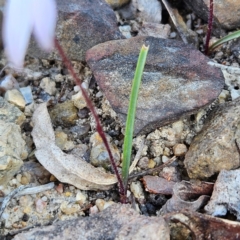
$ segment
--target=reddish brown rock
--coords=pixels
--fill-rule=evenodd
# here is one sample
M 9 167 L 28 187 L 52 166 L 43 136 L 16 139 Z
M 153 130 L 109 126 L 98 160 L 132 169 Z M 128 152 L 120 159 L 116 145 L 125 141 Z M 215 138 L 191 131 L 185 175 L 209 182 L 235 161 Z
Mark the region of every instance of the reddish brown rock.
M 166 180 L 166 179 L 160 177 L 147 175 L 148 176 L 144 176 L 142 180 L 146 191 L 147 191 L 151 193 L 157 194 L 172 195 L 173 193 L 173 188 L 175 184 L 175 182 Z
M 117 21 L 114 12 L 108 4 L 103 0 L 64 0 L 57 0 L 58 15 L 58 19 L 56 31 L 56 36 L 60 43 L 71 60 L 84 61 L 86 51 L 97 44 L 108 41 L 123 38 L 117 26 Z M 28 54 L 34 57 L 46 59 L 59 59 L 58 53 L 55 51 L 49 54 L 46 53 L 41 50 L 33 39 L 29 48 Z
M 142 216 L 127 205 L 115 204 L 98 214 L 94 214 L 90 217 L 80 218 L 68 221 L 58 222 L 51 226 L 35 228 L 27 233 L 22 233 L 15 236 L 14 240 L 32 240 L 30 239 L 39 240 L 68 240 L 72 239 L 81 240 L 88 240 L 92 239 L 99 240 L 106 239 L 111 240 L 118 239 L 124 240 L 135 239 L 140 240 L 144 239 L 153 240 L 157 239 L 166 240 L 170 239 L 169 229 L 162 217 L 152 217 Z
M 224 84 L 224 79 L 220 70 L 212 67 L 206 63 L 210 60 L 192 47 L 181 42 L 172 40 L 149 37 L 137 37 L 125 40 L 110 41 L 106 43 L 100 44 L 87 51 L 86 56 L 86 60 L 92 70 L 98 84 L 113 108 L 117 113 L 124 124 L 125 122 L 129 101 L 129 97 L 131 85 L 140 49 L 143 44 L 150 46 L 139 95 L 135 123 L 135 134 L 149 132 L 159 127 L 174 121 L 188 114 L 192 114 L 214 101 L 220 93 Z
M 216 27 L 219 27 L 227 30 L 234 29 L 240 27 L 240 16 L 239 18 L 240 6 L 239 1 L 233 0 L 214 0 L 214 19 L 213 21 Z M 207 22 L 208 21 L 209 13 L 209 7 L 210 1 L 208 0 L 194 0 L 196 1 L 188 0 L 184 0 L 185 4 L 186 2 L 196 14 Z

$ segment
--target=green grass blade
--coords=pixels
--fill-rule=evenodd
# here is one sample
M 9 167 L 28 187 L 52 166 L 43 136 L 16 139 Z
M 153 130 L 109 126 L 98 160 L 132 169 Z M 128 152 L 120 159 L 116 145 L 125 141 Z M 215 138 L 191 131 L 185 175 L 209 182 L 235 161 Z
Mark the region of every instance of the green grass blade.
M 213 50 L 220 45 L 226 42 L 234 39 L 240 37 L 240 30 L 236 31 L 222 38 L 216 42 L 212 45 L 211 46 L 209 49 L 211 51 Z
M 126 125 L 124 141 L 123 150 L 123 159 L 122 172 L 122 176 L 125 187 L 125 192 L 127 188 L 126 189 L 128 179 L 130 163 L 132 150 L 132 143 L 134 127 L 134 124 L 136 112 L 137 102 L 139 91 L 141 81 L 144 68 L 148 51 L 149 47 L 147 47 L 143 45 L 140 52 L 135 73 L 130 96 L 130 100 L 129 105 L 127 118 Z

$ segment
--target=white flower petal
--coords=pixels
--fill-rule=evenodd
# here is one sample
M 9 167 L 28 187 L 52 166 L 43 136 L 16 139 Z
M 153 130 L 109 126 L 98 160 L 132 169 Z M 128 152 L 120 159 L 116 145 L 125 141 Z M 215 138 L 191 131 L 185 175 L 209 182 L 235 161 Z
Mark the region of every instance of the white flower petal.
M 55 0 L 34 0 L 34 26 L 33 31 L 34 35 L 40 46 L 42 48 L 47 51 L 53 50 L 54 44 L 55 29 L 57 17 L 57 9 L 56 5 Z
M 3 29 L 3 41 L 5 49 L 5 52 L 10 63 L 16 68 L 22 68 L 24 63 L 24 59 L 27 48 L 32 30 L 33 26 L 33 17 L 31 9 L 32 7 L 32 0 L 26 0 L 22 1 L 18 0 L 7 0 L 4 12 Z

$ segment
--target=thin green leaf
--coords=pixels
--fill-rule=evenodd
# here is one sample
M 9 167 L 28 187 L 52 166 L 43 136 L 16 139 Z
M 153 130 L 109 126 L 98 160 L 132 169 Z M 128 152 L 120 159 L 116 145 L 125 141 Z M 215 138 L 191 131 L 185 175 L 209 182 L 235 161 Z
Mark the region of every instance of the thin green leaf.
M 140 85 L 144 68 L 148 51 L 149 47 L 147 47 L 143 45 L 140 52 L 135 73 L 130 96 L 130 100 L 129 105 L 127 118 L 126 125 L 124 141 L 123 150 L 123 159 L 122 172 L 122 176 L 125 187 L 125 192 L 127 188 L 126 189 L 128 179 L 130 163 L 132 150 L 132 143 L 134 127 L 135 116 L 136 114 L 137 100 L 138 98 Z
M 209 50 L 212 51 L 217 47 L 222 44 L 229 41 L 234 39 L 240 37 L 240 30 L 236 31 L 222 38 L 216 42 L 212 45 L 211 46 Z

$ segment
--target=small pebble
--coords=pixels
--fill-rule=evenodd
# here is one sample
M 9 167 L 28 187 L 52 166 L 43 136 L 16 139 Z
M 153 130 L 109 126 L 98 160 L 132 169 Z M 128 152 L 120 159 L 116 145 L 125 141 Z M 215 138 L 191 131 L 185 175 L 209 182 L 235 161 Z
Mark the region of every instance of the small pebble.
M 144 157 L 140 159 L 138 163 L 138 167 L 139 167 L 144 170 L 148 169 L 149 160 L 148 157 Z
M 226 100 L 229 96 L 230 94 L 228 90 L 222 90 L 221 94 L 218 96 L 219 102 L 219 103 L 223 103 L 227 101 Z
M 162 158 L 162 162 L 165 163 L 171 158 L 166 157 L 168 156 L 163 155 Z
M 62 74 L 57 74 L 55 77 L 55 81 L 57 82 L 61 82 L 65 79 L 64 78 Z
M 159 166 L 161 163 L 162 162 L 160 157 L 157 157 L 153 159 L 157 166 Z
M 45 202 L 49 199 L 45 196 L 44 195 L 41 199 Z
M 129 25 L 125 25 L 123 26 L 119 26 L 119 30 L 120 30 L 124 37 L 129 38 L 133 37 L 131 35 L 131 27 Z
M 106 202 L 102 199 L 97 199 L 95 203 L 99 211 L 103 211 L 105 203 Z
M 154 160 L 150 159 L 148 164 L 148 168 L 151 169 L 155 167 L 156 166 L 156 162 Z
M 25 213 L 24 214 L 22 218 L 22 221 L 27 222 L 29 219 L 29 215 Z
M 184 126 L 184 125 L 183 121 L 179 120 L 181 121 L 174 122 L 172 125 L 172 127 L 175 132 L 177 138 L 180 138 L 183 132 Z
M 88 196 L 82 192 L 78 192 L 76 196 L 76 203 L 77 203 L 81 206 L 83 206 L 87 201 Z
M 80 87 L 77 85 L 75 86 L 74 87 L 74 91 L 77 92 L 81 91 Z
M 5 94 L 4 99 L 10 103 L 11 103 L 16 106 L 21 110 L 24 110 L 26 103 L 24 98 L 22 94 L 17 89 L 13 89 L 11 90 L 7 90 L 7 92 Z
M 72 192 L 66 192 L 63 194 L 67 197 L 68 197 L 72 196 Z
M 68 141 L 68 135 L 61 131 L 55 131 L 55 141 L 57 146 L 62 150 L 68 151 L 73 149 L 75 145 L 74 144 L 72 141 Z
M 177 34 L 176 32 L 171 32 L 169 38 L 174 39 L 172 38 L 176 38 Z
M 139 200 L 143 200 L 145 198 L 144 195 L 144 194 L 141 182 L 139 181 L 135 181 L 137 182 L 132 182 L 130 186 L 130 189 L 136 199 L 137 198 Z
M 80 205 L 78 204 L 71 204 L 66 201 L 63 201 L 60 206 L 61 211 L 66 214 L 69 215 L 76 213 L 80 211 Z
M 47 93 L 50 95 L 54 95 L 55 94 L 57 90 L 56 87 L 56 83 L 49 78 L 50 77 L 46 77 L 42 79 L 40 83 L 40 87 Z
M 181 181 L 179 172 L 178 172 L 177 168 L 173 166 L 168 166 L 170 167 L 164 167 L 160 174 L 159 175 L 159 176 L 164 178 L 168 180 L 169 181 L 177 182 Z
M 95 204 L 94 206 L 90 208 L 90 215 L 95 214 L 99 212 L 98 208 Z
M 23 176 L 21 179 L 20 183 L 23 185 L 25 185 L 29 184 L 29 179 L 27 177 Z
M 63 185 L 61 182 L 60 185 L 59 183 L 57 187 L 56 185 L 56 188 L 55 188 L 58 193 L 63 193 Z M 52 176 L 53 176 L 53 175 L 52 174 Z
M 163 155 L 168 156 L 170 156 L 171 152 L 169 148 L 167 147 L 165 147 L 163 153 Z
M 36 211 L 39 213 L 42 213 L 46 207 L 47 205 L 47 203 L 41 199 L 37 199 L 35 202 L 36 207 Z
M 185 144 L 176 144 L 173 148 L 174 155 L 177 156 L 184 156 L 186 154 L 187 150 L 187 148 Z
M 82 109 L 88 106 L 87 105 L 87 104 L 84 97 L 83 96 L 81 91 L 78 92 L 78 93 L 72 96 L 72 98 L 71 98 L 74 104 L 74 106 L 78 108 L 78 109 Z
M 53 182 L 57 181 L 57 178 L 53 175 L 51 175 L 49 179 L 52 183 Z
M 96 98 L 99 98 L 103 96 L 103 94 L 100 90 L 98 93 L 97 91 Z

